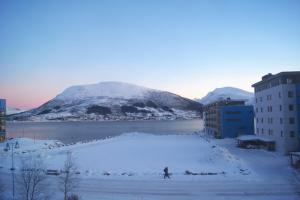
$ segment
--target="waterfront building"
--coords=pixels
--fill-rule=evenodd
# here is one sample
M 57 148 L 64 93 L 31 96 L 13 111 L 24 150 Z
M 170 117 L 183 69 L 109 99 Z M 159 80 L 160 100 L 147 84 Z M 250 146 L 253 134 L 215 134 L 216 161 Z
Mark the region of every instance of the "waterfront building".
M 268 74 L 262 77 L 260 81 L 252 85 L 255 91 L 255 134 L 259 136 L 267 137 L 275 141 L 275 149 L 286 154 L 286 153 L 299 150 L 300 128 L 300 71 L 293 72 L 281 72 L 277 74 Z
M 245 100 L 235 100 L 228 99 L 216 101 L 204 106 L 204 120 L 205 132 L 213 135 L 217 138 L 234 138 L 241 135 L 249 135 L 254 134 L 254 117 L 253 106 L 245 105 Z
M 5 140 L 6 130 L 6 123 L 5 119 L 6 113 L 6 100 L 4 99 L 0 99 L 0 142 Z

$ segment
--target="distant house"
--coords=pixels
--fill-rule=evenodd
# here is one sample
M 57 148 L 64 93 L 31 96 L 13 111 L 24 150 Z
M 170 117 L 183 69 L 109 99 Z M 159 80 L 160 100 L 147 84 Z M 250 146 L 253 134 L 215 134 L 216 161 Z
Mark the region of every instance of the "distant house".
M 262 77 L 262 80 L 252 85 L 255 90 L 255 131 L 256 135 L 270 138 L 276 142 L 276 150 L 285 153 L 299 150 L 300 128 L 300 71 L 296 71 L 294 72 L 282 72 L 274 75 L 268 74 Z
M 247 135 L 254 134 L 254 115 L 253 106 L 246 106 L 244 100 L 235 100 L 228 99 L 216 101 L 205 106 L 204 107 L 204 116 L 205 132 L 213 135 L 217 138 L 233 138 L 242 135 Z
M 5 140 L 6 130 L 5 122 L 6 108 L 6 100 L 4 99 L 0 99 L 0 142 Z

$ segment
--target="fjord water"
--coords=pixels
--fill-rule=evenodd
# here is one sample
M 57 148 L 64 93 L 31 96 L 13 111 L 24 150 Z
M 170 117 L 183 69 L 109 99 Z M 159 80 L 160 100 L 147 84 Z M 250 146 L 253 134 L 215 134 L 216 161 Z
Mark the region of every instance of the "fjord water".
M 103 121 L 99 122 L 93 121 L 71 122 L 7 122 L 7 138 L 16 137 L 23 137 L 41 139 L 59 140 L 65 143 L 69 143 L 97 139 L 104 139 L 104 138 L 117 136 L 123 133 L 136 132 L 148 133 L 161 135 L 162 134 L 192 134 L 197 131 L 201 131 L 203 127 L 203 121 L 198 119 L 199 120 L 183 120 L 161 121 Z

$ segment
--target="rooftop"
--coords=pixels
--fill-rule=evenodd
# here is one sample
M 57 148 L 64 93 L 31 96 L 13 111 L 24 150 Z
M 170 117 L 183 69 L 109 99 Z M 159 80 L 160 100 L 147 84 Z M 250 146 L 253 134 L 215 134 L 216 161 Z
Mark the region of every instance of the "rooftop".
M 245 105 L 245 101 L 247 100 L 236 100 L 235 98 L 235 100 L 228 98 L 226 99 L 220 99 L 216 101 L 210 103 L 204 106 L 206 107 L 213 106 L 217 106 L 232 105 Z
M 262 77 L 261 81 L 257 82 L 252 85 L 252 87 L 255 87 L 263 83 L 270 82 L 270 81 L 280 77 L 285 77 L 283 76 L 291 77 L 295 77 L 295 76 L 300 78 L 300 71 L 289 71 L 287 72 L 281 72 L 273 75 L 272 73 L 267 74 L 263 76 Z

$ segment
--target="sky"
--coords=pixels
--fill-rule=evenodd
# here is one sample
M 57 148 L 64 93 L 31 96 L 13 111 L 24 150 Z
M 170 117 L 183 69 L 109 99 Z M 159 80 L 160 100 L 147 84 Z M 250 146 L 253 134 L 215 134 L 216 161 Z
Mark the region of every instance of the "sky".
M 237 87 L 249 91 L 253 91 L 250 85 L 260 80 L 262 76 L 268 73 L 277 73 L 281 71 L 291 71 L 300 70 L 300 0 L 146 0 L 81 0 L 58 0 L 30 1 L 0 0 L 0 98 L 6 98 L 8 106 L 22 108 L 34 108 L 53 98 L 69 86 L 94 83 L 105 81 L 116 81 L 127 82 L 156 89 L 165 90 L 190 98 L 199 98 L 216 88 L 227 86 Z

